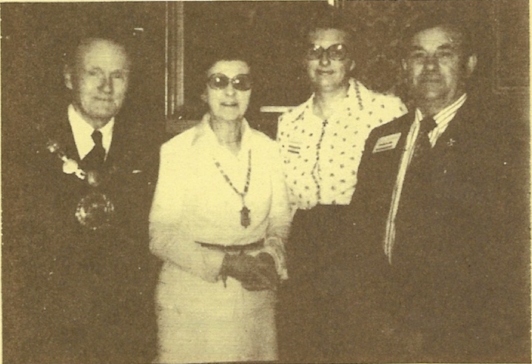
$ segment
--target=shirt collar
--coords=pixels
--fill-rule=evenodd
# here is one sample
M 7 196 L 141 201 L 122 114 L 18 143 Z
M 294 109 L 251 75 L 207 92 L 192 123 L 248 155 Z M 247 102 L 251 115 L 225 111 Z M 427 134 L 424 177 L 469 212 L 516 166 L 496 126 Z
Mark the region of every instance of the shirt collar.
M 361 108 L 361 103 L 369 102 L 369 98 L 372 94 L 362 83 L 352 77 L 349 81 L 349 85 L 343 106 L 339 108 L 338 112 L 333 115 L 334 118 L 339 113 L 345 113 L 348 107 L 355 107 L 356 109 Z M 286 113 L 281 116 L 284 121 L 288 122 L 300 119 L 304 119 L 305 123 L 322 123 L 323 120 L 313 113 L 313 105 L 315 96 L 315 92 L 305 102 L 291 109 Z M 358 91 L 358 97 L 357 94 L 357 89 Z M 360 106 L 353 106 L 358 105 Z
M 353 101 L 356 96 L 356 88 L 358 85 L 359 92 L 363 92 L 364 88 L 362 84 L 354 79 L 352 77 L 349 81 L 348 86 L 347 93 L 344 99 L 345 100 L 341 108 L 338 112 L 343 112 L 348 105 L 354 105 Z M 314 115 L 313 111 L 313 107 L 314 101 L 316 95 L 314 92 L 309 99 L 303 103 L 300 107 L 302 110 L 300 113 L 296 114 L 298 118 L 305 114 L 305 119 L 307 122 L 310 118 L 314 117 L 321 122 L 321 119 Z M 337 112 L 333 113 L 336 115 Z
M 348 100 L 353 97 L 356 93 L 355 86 L 356 80 L 351 78 L 350 80 L 349 78 L 348 84 L 347 93 L 344 100 Z M 314 101 L 314 99 L 316 94 L 314 92 L 309 99 L 305 104 L 305 105 L 309 105 L 311 109 Z M 357 84 L 361 85 L 360 83 Z
M 433 116 L 433 120 L 434 119 L 438 127 L 448 124 L 452 120 L 456 114 L 459 108 L 464 104 L 467 99 L 467 94 L 465 93 L 454 102 L 443 109 Z M 419 108 L 416 108 L 415 115 L 415 121 L 421 121 L 424 117 L 424 116 Z
M 92 134 L 95 130 L 90 124 L 86 122 L 77 110 L 76 110 L 72 104 L 68 106 L 68 118 L 79 155 L 82 160 L 91 149 L 94 145 L 92 138 Z M 110 148 L 115 121 L 114 116 L 108 123 L 98 130 L 102 133 L 102 142 L 104 149 L 108 152 Z

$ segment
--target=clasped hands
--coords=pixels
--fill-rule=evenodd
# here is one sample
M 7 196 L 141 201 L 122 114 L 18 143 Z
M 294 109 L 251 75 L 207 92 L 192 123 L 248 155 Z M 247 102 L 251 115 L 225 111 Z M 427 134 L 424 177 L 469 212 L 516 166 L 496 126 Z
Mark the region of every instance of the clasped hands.
M 226 254 L 223 261 L 221 272 L 222 275 L 229 276 L 234 278 L 241 282 L 243 288 L 250 291 L 257 291 L 270 289 L 276 291 L 279 280 L 274 260 L 270 254 L 262 252 L 255 256 L 244 254 Z

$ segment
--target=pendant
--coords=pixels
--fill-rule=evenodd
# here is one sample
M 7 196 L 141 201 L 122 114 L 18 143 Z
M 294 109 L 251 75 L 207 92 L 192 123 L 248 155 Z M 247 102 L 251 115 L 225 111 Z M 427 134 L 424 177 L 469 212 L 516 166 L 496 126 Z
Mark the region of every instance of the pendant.
M 108 196 L 100 192 L 94 191 L 81 199 L 78 204 L 75 215 L 81 225 L 91 230 L 97 230 L 109 226 L 114 214 L 115 206 Z
M 241 216 L 241 225 L 246 228 L 250 225 L 250 210 L 244 205 L 240 212 Z

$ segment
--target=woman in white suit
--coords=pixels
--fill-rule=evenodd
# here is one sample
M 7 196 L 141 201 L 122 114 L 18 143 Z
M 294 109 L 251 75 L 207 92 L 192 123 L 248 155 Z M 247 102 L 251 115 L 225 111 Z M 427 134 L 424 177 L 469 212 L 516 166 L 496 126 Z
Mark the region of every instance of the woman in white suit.
M 164 261 L 157 290 L 159 351 L 158 362 L 170 363 L 187 362 L 269 361 L 277 359 L 277 343 L 275 325 L 275 292 L 279 279 L 287 279 L 284 258 L 284 242 L 288 234 L 290 215 L 285 184 L 277 144 L 266 136 L 250 127 L 244 116 L 249 104 L 251 92 L 250 65 L 238 55 L 219 56 L 210 66 L 206 75 L 206 87 L 202 97 L 209 107 L 209 111 L 198 125 L 173 138 L 162 146 L 160 172 L 150 218 L 150 250 Z

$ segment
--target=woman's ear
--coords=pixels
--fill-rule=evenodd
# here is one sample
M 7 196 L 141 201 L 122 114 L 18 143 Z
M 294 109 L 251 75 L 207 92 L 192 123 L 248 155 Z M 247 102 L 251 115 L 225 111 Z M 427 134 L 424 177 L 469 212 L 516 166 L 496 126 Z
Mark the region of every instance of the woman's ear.
M 207 93 L 205 89 L 202 94 L 200 96 L 201 100 L 205 102 L 206 104 L 207 102 Z
M 355 66 L 356 64 L 354 60 L 351 60 L 351 63 L 349 68 L 349 72 L 352 72 L 355 68 Z

